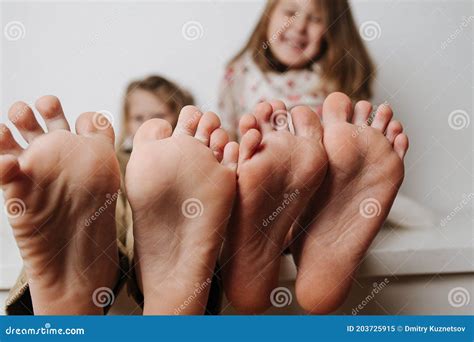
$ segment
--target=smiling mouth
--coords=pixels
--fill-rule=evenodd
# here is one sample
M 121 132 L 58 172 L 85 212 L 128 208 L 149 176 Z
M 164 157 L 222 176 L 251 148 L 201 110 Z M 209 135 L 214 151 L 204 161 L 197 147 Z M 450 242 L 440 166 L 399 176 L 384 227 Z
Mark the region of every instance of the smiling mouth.
M 283 36 L 282 39 L 283 42 L 289 46 L 295 49 L 302 50 L 304 50 L 307 46 L 308 45 L 306 41 L 299 39 L 291 39 Z

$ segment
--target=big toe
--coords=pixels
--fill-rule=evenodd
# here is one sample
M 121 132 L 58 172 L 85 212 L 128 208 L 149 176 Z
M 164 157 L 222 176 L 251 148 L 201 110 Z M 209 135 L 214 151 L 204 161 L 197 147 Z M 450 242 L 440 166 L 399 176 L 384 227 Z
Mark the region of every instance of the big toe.
M 352 114 L 352 103 L 349 97 L 344 94 L 339 92 L 335 92 L 330 94 L 325 100 L 323 106 L 322 114 L 323 120 L 323 124 L 328 124 L 342 122 L 347 122 L 351 118 Z
M 172 129 L 171 125 L 168 121 L 161 119 L 151 119 L 142 124 L 136 133 L 134 137 L 133 145 L 137 146 L 140 144 L 152 141 L 163 139 L 170 137 L 172 133 Z

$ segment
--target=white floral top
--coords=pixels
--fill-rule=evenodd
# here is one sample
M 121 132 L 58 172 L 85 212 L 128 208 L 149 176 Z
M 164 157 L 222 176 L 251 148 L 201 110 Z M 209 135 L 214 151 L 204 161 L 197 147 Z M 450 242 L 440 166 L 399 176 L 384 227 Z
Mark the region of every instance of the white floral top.
M 254 61 L 250 53 L 246 53 L 238 60 L 226 69 L 224 77 L 221 83 L 219 101 L 219 112 L 222 122 L 223 127 L 230 132 L 238 135 L 238 123 L 242 115 L 252 112 L 256 104 L 263 101 L 268 101 L 277 99 L 283 101 L 289 110 L 297 105 L 306 105 L 311 107 L 315 111 L 320 113 L 325 96 L 322 92 L 315 91 L 320 80 L 318 69 L 318 65 L 315 63 L 311 69 L 299 70 L 291 70 L 283 73 L 271 72 L 262 72 Z

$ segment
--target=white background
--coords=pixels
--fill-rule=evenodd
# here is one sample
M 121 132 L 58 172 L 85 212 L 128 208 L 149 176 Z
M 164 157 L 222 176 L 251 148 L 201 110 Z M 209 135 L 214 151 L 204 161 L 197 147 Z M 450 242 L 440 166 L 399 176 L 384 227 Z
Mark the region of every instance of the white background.
M 71 122 L 82 112 L 93 110 L 109 110 L 116 116 L 114 126 L 118 130 L 122 94 L 129 80 L 155 73 L 164 75 L 188 88 L 206 109 L 216 109 L 216 92 L 225 63 L 245 42 L 263 7 L 262 1 L 194 2 L 131 3 L 121 2 L 77 3 L 37 2 L 2 2 L 1 7 L 1 29 L 12 21 L 20 21 L 25 29 L 24 38 L 10 42 L 4 35 L 0 36 L 1 52 L 0 112 L 4 123 L 9 105 L 19 99 L 32 103 L 41 95 L 54 94 L 60 97 Z M 352 2 L 355 19 L 359 25 L 367 21 L 375 21 L 380 26 L 379 37 L 366 43 L 378 69 L 373 103 L 388 101 L 394 108 L 397 118 L 404 123 L 411 145 L 406 161 L 406 177 L 402 192 L 436 211 L 440 218 L 449 214 L 472 189 L 472 122 L 464 129 L 454 130 L 448 123 L 448 117 L 454 110 L 464 110 L 472 121 L 473 34 L 472 2 L 398 1 Z M 0 281 L 21 263 L 15 247 L 3 211 L 0 233 Z M 182 28 L 187 21 L 198 21 L 203 29 L 201 38 L 190 41 L 183 37 Z M 458 215 L 471 216 L 472 201 Z M 467 27 L 461 26 L 464 19 Z

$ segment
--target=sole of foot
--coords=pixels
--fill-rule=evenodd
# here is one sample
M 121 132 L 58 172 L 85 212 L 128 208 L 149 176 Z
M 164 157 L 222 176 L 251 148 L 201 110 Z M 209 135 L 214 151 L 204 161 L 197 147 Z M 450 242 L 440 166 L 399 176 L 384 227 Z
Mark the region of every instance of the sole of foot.
M 291 226 L 321 183 L 326 172 L 327 160 L 322 141 L 322 129 L 319 117 L 307 107 L 300 106 L 294 108 L 289 116 L 284 104 L 279 101 L 258 104 L 253 115 L 244 115 L 240 121 L 241 139 L 238 168 L 238 193 L 234 210 L 228 229 L 228 236 L 224 244 L 222 260 L 224 288 L 228 299 L 239 312 L 249 314 L 261 313 L 270 307 L 272 303 L 271 293 L 278 285 L 280 257 L 284 249 L 285 238 Z M 290 116 L 295 132 L 290 134 Z
M 99 113 L 88 112 L 81 115 L 76 122 L 76 134 L 71 133 L 59 100 L 53 96 L 44 96 L 36 101 L 36 107 L 44 120 L 48 133 L 44 132 L 30 107 L 25 102 L 17 102 L 9 110 L 8 117 L 28 144 L 26 149 L 21 148 L 6 125 L 0 124 L 0 176 L 7 215 L 23 260 L 31 294 L 35 314 L 102 314 L 103 302 L 97 296 L 97 291 L 106 290 L 110 294 L 118 275 L 118 253 L 116 240 L 115 209 L 114 201 L 110 199 L 118 192 L 120 180 L 119 168 L 114 149 L 114 132 L 106 118 Z
M 363 101 L 358 102 L 353 110 L 351 100 L 343 93 L 333 93 L 325 100 L 323 108 L 324 144 L 329 160 L 328 172 L 325 180 L 306 210 L 292 229 L 292 250 L 298 269 L 296 284 L 296 294 L 299 304 L 309 312 L 319 314 L 330 313 L 339 307 L 345 299 L 352 283 L 354 273 L 388 214 L 404 177 L 404 168 L 403 159 L 408 148 L 408 140 L 400 123 L 392 120 L 393 114 L 391 108 L 385 104 L 379 106 L 371 124 L 367 125 L 372 109 L 370 103 Z
M 212 276 L 231 212 L 236 189 L 236 173 L 238 154 L 238 144 L 230 141 L 227 134 L 221 127 L 217 115 L 211 112 L 201 113 L 196 107 L 187 106 L 182 109 L 174 133 L 168 122 L 158 119 L 149 120 L 140 127 L 134 138 L 132 154 L 126 170 L 126 187 L 133 214 L 135 253 L 135 266 L 144 296 L 144 314 L 202 314 L 206 306 Z

